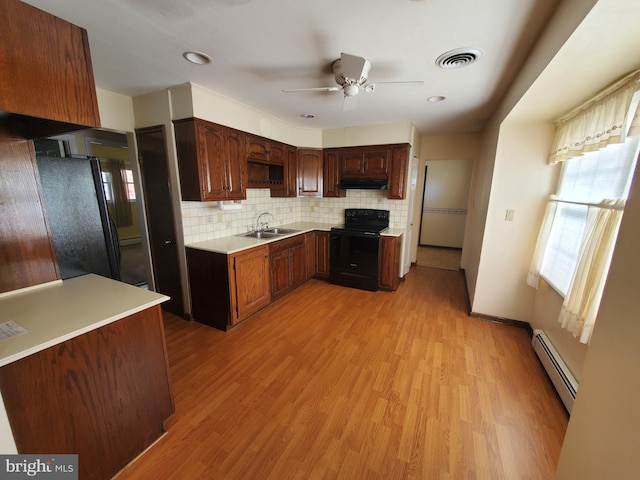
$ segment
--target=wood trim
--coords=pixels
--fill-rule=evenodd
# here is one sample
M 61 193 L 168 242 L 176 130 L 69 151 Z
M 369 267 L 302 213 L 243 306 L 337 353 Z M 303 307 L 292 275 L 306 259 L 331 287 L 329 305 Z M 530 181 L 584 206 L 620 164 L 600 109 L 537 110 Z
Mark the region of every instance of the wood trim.
M 473 311 L 468 315 L 471 317 L 476 318 L 494 323 L 521 328 L 527 331 L 530 337 L 534 336 L 533 335 L 533 330 L 531 326 L 528 322 L 500 317 L 479 313 Z

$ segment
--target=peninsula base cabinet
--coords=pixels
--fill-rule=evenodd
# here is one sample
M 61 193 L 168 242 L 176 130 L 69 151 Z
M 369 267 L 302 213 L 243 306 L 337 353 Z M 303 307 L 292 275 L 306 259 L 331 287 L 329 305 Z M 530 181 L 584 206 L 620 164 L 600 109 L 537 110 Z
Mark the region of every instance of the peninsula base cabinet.
M 271 299 L 269 261 L 269 250 L 267 244 L 229 255 L 192 248 L 186 248 L 191 296 L 191 314 L 195 321 L 226 331 L 241 321 L 270 303 Z
M 400 283 L 400 268 L 401 236 L 397 237 L 393 236 L 382 236 L 380 247 L 380 261 L 378 286 L 380 290 L 391 291 L 395 291 Z
M 18 452 L 25 454 L 78 454 L 79 462 L 78 479 L 110 479 L 164 433 L 164 423 L 174 411 L 160 306 L 154 306 L 0 367 L 0 388 Z

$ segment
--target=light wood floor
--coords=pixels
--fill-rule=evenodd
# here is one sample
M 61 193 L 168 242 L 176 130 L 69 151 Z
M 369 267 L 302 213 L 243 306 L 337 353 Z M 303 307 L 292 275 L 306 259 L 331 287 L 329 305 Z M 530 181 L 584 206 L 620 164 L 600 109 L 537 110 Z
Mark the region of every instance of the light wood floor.
M 176 410 L 167 425 L 169 432 L 116 478 L 121 479 L 275 479 L 425 479 L 552 479 L 569 418 L 531 348 L 526 331 L 468 317 L 462 273 L 414 266 L 396 293 L 369 292 L 334 286 L 314 279 L 226 334 L 167 314 L 165 323 Z

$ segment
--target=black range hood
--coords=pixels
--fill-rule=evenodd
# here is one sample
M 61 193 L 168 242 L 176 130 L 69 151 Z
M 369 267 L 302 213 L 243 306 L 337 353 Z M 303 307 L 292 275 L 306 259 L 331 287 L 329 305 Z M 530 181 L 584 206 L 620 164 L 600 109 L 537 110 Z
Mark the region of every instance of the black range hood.
M 348 178 L 344 179 L 341 179 L 339 183 L 339 189 L 368 189 L 383 190 L 387 190 L 388 180 L 386 179 L 361 179 Z

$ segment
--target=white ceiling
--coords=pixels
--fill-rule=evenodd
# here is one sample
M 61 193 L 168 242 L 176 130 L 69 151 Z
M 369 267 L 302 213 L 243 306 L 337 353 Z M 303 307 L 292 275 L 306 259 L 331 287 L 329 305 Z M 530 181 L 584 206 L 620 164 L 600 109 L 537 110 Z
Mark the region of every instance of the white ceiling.
M 299 126 L 322 129 L 405 120 L 411 120 L 421 134 L 480 131 L 522 63 L 559 0 L 321 0 L 25 0 L 31 4 L 85 28 L 88 32 L 97 87 L 130 96 L 144 94 L 187 82 L 192 82 Z M 372 63 L 369 81 L 423 81 L 423 85 L 379 85 L 374 93 L 359 93 L 355 110 L 343 112 L 341 92 L 282 93 L 282 89 L 336 86 L 330 67 L 342 52 L 368 57 Z M 478 48 L 484 52 L 477 62 L 460 69 L 441 69 L 434 64 L 438 56 L 456 48 Z M 195 66 L 185 61 L 181 55 L 186 49 L 208 53 L 215 60 L 209 66 Z M 430 103 L 425 99 L 437 95 L 447 97 L 442 103 Z M 305 120 L 299 116 L 303 113 L 314 113 L 315 119 Z

